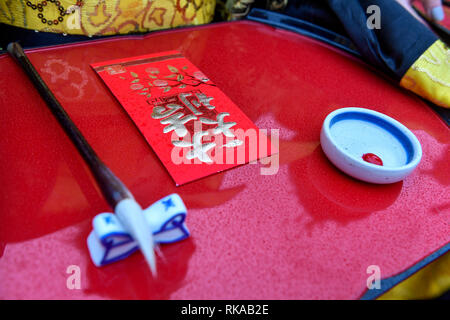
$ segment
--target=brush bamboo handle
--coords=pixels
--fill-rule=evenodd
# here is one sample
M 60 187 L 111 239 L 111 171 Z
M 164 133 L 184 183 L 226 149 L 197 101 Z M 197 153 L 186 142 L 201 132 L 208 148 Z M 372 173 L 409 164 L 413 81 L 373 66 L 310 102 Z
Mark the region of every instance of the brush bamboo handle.
M 74 144 L 88 165 L 104 196 L 110 206 L 114 209 L 121 200 L 134 198 L 125 186 L 99 158 L 70 118 L 38 73 L 24 52 L 22 48 L 18 43 L 14 42 L 9 44 L 7 49 L 11 55 L 15 58 L 26 73 L 42 97 L 46 102 L 51 111 Z

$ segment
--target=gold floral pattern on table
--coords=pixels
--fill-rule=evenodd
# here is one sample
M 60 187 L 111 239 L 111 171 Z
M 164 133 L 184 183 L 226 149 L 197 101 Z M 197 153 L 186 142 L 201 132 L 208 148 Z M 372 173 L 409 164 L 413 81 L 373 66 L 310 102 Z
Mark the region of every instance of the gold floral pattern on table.
M 208 23 L 213 19 L 216 0 L 0 0 L 0 22 L 15 26 L 40 31 L 68 34 L 89 35 L 103 35 L 124 34 L 132 32 L 144 32 L 161 29 L 165 29 L 188 25 L 196 25 Z

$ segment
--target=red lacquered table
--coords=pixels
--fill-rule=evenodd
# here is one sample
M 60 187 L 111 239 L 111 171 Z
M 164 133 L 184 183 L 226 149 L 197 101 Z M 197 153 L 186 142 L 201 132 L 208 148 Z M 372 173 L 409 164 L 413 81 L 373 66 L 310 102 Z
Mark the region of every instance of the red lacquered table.
M 366 290 L 368 265 L 379 265 L 382 279 L 398 274 L 449 243 L 450 187 L 450 131 L 444 122 L 421 100 L 388 81 L 359 61 L 328 46 L 296 34 L 254 22 L 242 21 L 154 33 L 146 36 L 115 38 L 27 51 L 31 61 L 101 158 L 129 187 L 141 205 L 146 206 L 172 192 L 180 193 L 188 208 L 187 223 L 192 235 L 187 241 L 161 246 L 165 259 L 158 259 L 159 277 L 153 280 L 141 253 L 136 253 L 126 259 L 102 268 L 95 267 L 89 257 L 86 242 L 94 215 L 109 210 L 86 166 L 26 76 L 8 55 L 0 55 L 0 105 L 2 115 L 0 129 L 0 179 L 2 186 L 0 201 L 0 298 L 75 299 L 351 299 L 360 298 Z M 261 164 L 247 164 L 177 188 L 156 156 L 120 105 L 90 67 L 89 63 L 178 49 L 221 88 L 259 128 L 280 129 L 280 167 L 277 175 L 260 175 Z M 413 131 L 422 144 L 423 158 L 418 168 L 402 182 L 390 185 L 372 185 L 357 181 L 339 172 L 325 157 L 318 143 L 321 125 L 327 113 L 344 106 L 368 107 L 397 119 Z M 81 269 L 81 289 L 67 289 L 68 269 L 73 264 Z

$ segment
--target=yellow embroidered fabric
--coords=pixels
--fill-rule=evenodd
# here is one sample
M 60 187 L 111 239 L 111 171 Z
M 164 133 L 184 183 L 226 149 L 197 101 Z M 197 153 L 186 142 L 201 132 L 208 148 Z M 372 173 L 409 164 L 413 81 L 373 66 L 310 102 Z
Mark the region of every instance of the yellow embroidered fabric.
M 215 0 L 58 0 L 0 0 L 0 22 L 19 27 L 47 32 L 84 35 L 101 35 L 124 34 L 132 32 L 141 32 L 178 27 L 179 26 L 204 24 L 210 22 L 213 18 L 215 6 Z
M 406 73 L 401 80 L 400 85 L 405 88 L 412 91 L 422 97 L 442 107 L 450 108 L 450 50 L 441 40 L 437 40 L 434 44 L 429 47 L 415 62 Z

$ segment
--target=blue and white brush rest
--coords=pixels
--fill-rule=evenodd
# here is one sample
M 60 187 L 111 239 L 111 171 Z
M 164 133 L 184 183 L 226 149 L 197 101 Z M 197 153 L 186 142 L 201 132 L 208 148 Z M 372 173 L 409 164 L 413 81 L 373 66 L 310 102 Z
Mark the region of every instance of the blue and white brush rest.
M 93 220 L 93 229 L 87 239 L 87 243 L 91 258 L 96 266 L 102 266 L 125 258 L 139 249 L 137 243 L 123 227 L 115 214 L 107 212 L 98 214 Z M 178 194 L 172 194 L 156 202 L 142 212 L 144 215 L 149 227 L 153 234 L 153 240 L 157 243 L 163 244 L 176 242 L 185 239 L 189 236 L 189 232 L 186 226 L 185 222 L 187 210 L 182 200 Z

